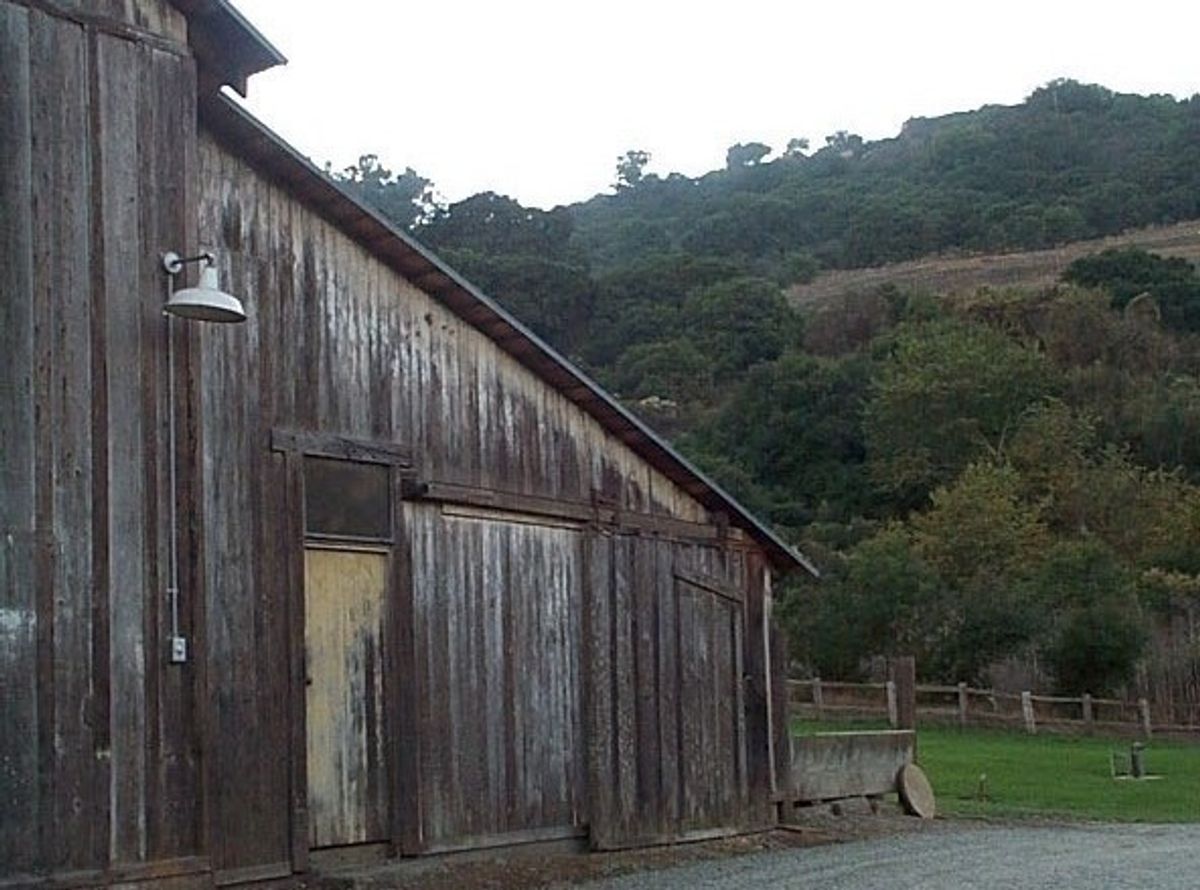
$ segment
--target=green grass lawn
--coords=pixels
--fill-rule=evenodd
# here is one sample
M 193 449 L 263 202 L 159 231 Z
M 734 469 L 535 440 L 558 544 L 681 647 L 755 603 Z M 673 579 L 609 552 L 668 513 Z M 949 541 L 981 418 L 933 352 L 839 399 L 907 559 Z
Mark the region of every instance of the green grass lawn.
M 919 727 L 917 759 L 934 786 L 939 814 L 1012 817 L 1027 816 L 1060 817 L 1112 821 L 1177 822 L 1200 821 L 1200 744 L 1153 740 L 1146 749 L 1147 771 L 1163 778 L 1142 781 L 1114 780 L 1110 777 L 1110 751 L 1120 752 L 1127 763 L 1130 740 L 1042 735 L 1032 736 L 1012 732 L 934 727 Z M 795 728 L 802 733 L 848 729 L 884 728 L 877 724 L 841 724 L 805 722 Z M 978 799 L 980 774 L 986 774 L 987 800 Z

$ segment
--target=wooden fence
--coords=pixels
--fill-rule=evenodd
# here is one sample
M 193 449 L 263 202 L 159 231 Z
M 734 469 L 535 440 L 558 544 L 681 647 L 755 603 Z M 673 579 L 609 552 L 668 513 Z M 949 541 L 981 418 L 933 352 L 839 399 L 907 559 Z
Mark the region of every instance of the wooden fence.
M 965 726 L 1018 727 L 1030 733 L 1045 730 L 1063 732 L 1134 734 L 1149 737 L 1153 734 L 1197 737 L 1200 733 L 1200 726 L 1152 722 L 1152 706 L 1145 697 L 1134 701 L 1101 698 L 1088 695 L 1071 697 L 1034 694 L 1028 691 L 1009 693 L 971 687 L 965 683 L 954 685 L 916 685 L 916 714 L 921 721 Z M 854 683 L 814 679 L 789 680 L 791 710 L 793 714 L 807 719 L 886 718 L 892 727 L 898 726 L 898 701 L 894 682 Z

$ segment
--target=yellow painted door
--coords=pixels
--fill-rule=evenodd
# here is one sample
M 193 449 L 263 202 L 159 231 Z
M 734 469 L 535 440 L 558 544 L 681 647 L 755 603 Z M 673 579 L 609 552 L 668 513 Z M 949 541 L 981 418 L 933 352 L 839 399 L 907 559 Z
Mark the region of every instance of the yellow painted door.
M 305 551 L 305 614 L 307 706 L 307 764 L 310 846 L 321 847 L 386 840 L 387 822 L 382 618 L 389 556 L 386 551 L 308 546 Z

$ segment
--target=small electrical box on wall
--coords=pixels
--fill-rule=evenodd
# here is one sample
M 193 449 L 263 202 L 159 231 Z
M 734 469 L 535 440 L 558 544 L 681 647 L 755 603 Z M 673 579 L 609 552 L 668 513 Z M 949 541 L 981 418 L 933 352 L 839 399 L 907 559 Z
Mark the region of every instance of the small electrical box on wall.
M 174 664 L 182 664 L 188 662 L 188 645 L 187 638 L 183 636 L 177 635 L 170 638 L 170 662 Z

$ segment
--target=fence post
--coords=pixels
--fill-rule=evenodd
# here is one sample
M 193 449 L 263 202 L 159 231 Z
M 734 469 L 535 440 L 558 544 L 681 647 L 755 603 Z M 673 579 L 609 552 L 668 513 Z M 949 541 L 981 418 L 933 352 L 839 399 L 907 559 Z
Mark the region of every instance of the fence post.
M 823 693 L 820 677 L 814 677 L 812 681 L 812 700 L 815 710 L 817 720 L 823 720 Z
M 1151 738 L 1152 733 L 1150 707 L 1147 698 L 1139 698 L 1138 703 L 1139 712 L 1142 729 L 1144 734 L 1147 739 Z
M 899 719 L 898 714 L 896 688 L 895 681 L 889 680 L 885 684 L 885 688 L 887 704 L 887 710 L 889 726 L 893 729 L 897 729 Z
M 916 729 L 916 689 L 915 658 L 911 656 L 899 656 L 891 659 L 889 663 L 889 678 L 895 683 L 897 703 L 897 729 Z
M 1036 734 L 1036 724 L 1032 696 L 1031 691 L 1021 691 L 1021 704 L 1025 730 L 1031 734 Z
M 1093 731 L 1094 717 L 1092 696 L 1088 693 L 1084 693 L 1081 700 L 1082 710 L 1082 717 L 1085 724 L 1085 732 L 1090 733 Z
M 967 682 L 958 682 L 958 713 L 959 723 L 961 727 L 966 727 L 968 720 L 968 691 Z

